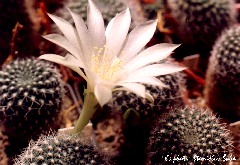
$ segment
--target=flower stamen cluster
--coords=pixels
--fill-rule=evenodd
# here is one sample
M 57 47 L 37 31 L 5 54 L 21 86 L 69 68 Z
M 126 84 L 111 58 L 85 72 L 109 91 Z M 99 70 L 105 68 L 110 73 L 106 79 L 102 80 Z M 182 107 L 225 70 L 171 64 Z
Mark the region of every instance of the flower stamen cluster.
M 112 81 L 115 74 L 116 73 L 120 70 L 123 64 L 123 62 L 120 58 L 114 57 L 114 54 L 108 51 L 110 50 L 105 46 L 102 48 L 94 47 L 94 54 L 93 54 L 91 63 L 93 68 L 92 67 L 93 72 L 97 75 L 103 80 Z

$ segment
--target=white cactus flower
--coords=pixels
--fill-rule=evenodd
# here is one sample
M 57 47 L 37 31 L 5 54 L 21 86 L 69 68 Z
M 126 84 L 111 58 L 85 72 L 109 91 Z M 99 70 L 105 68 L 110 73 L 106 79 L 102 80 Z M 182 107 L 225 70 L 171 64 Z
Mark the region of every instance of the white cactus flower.
M 66 49 L 69 53 L 64 57 L 54 54 L 45 54 L 39 57 L 39 58 L 65 65 L 75 71 L 87 81 L 89 91 L 93 92 L 99 104 L 102 106 L 108 102 L 112 97 L 112 91 L 117 90 L 128 90 L 144 98 L 151 98 L 149 94 L 146 93 L 144 84 L 150 84 L 164 87 L 165 86 L 156 76 L 177 72 L 182 70 L 185 68 L 179 66 L 161 63 L 157 64 L 155 63 L 169 56 L 173 50 L 180 45 L 168 44 L 157 44 L 142 51 L 142 50 L 152 37 L 156 29 L 157 20 L 147 22 L 141 25 L 136 27 L 128 34 L 131 20 L 131 16 L 128 8 L 115 16 L 108 24 L 105 31 L 104 21 L 99 10 L 91 0 L 89 0 L 88 12 L 86 25 L 82 18 L 77 14 L 69 10 L 75 23 L 75 28 L 68 22 L 56 16 L 49 14 L 50 17 L 56 24 L 62 32 L 64 36 L 57 34 L 51 34 L 44 36 L 44 38 Z

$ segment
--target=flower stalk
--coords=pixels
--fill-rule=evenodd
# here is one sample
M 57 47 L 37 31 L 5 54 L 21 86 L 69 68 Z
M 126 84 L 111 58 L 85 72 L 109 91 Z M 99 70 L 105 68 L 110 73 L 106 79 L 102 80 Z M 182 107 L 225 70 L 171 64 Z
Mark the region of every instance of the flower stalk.
M 93 92 L 92 92 L 88 89 L 86 89 L 84 95 L 84 101 L 83 106 L 79 119 L 78 119 L 73 131 L 73 135 L 80 134 L 81 132 L 88 123 L 98 108 L 98 104 L 99 105 Z

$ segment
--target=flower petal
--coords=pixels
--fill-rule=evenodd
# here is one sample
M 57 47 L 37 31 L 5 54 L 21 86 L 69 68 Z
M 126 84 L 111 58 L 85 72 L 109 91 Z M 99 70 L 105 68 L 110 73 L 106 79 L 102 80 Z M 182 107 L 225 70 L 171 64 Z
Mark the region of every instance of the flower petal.
M 144 78 L 144 77 L 148 76 L 152 77 L 153 76 L 157 76 L 169 74 L 176 72 L 182 71 L 183 70 L 187 68 L 171 64 L 151 64 L 153 65 L 149 65 L 141 68 L 132 72 L 128 75 L 130 77 L 136 75 L 137 75 Z
M 92 45 L 99 48 L 104 46 L 106 41 L 105 36 L 105 30 L 103 18 L 101 13 L 92 0 L 89 0 L 88 12 L 87 21 L 88 28 L 90 36 L 92 41 Z
M 123 54 L 119 57 L 125 61 L 129 61 L 133 57 L 147 44 L 152 37 L 156 29 L 157 21 L 158 20 L 153 20 L 155 21 L 148 21 L 144 24 L 138 26 L 133 29 L 128 36 L 126 40 L 125 45 L 122 51 L 123 51 Z
M 78 39 L 76 34 L 77 34 L 75 29 L 70 23 L 63 19 L 54 15 L 50 14 L 47 15 L 56 23 L 56 24 L 62 32 L 63 34 L 70 43 L 77 49 L 79 50 L 77 51 L 82 51 L 80 47 L 79 48 L 79 44 Z
M 146 98 L 146 93 L 145 86 L 138 83 L 121 83 L 123 84 L 118 84 L 120 85 L 126 89 L 128 91 L 135 93 L 135 94 L 140 96 L 144 98 Z
M 72 54 L 77 58 L 79 55 L 77 54 L 79 54 L 78 50 L 73 47 L 71 43 L 67 40 L 66 39 L 66 38 L 58 34 L 49 34 L 42 37 L 62 47 L 68 51 Z
M 105 105 L 112 97 L 112 89 L 108 86 L 104 85 L 100 83 L 98 83 L 95 85 L 94 92 L 95 96 L 98 101 L 100 105 L 101 106 Z
M 69 54 L 68 53 L 65 57 L 59 56 L 61 55 L 51 54 L 44 54 L 37 58 L 42 59 L 53 62 L 63 65 L 71 69 L 76 72 L 87 81 L 88 81 L 87 77 L 85 75 L 79 67 L 84 68 L 84 64 L 82 63 L 73 56 Z
M 85 61 L 88 66 L 89 67 L 90 67 L 91 55 L 92 55 L 93 47 L 91 41 L 89 32 L 86 26 L 84 21 L 81 17 L 81 16 L 76 13 L 72 11 L 68 8 L 69 11 L 72 16 L 73 19 L 76 27 L 81 44 L 83 51 L 84 56 L 85 54 L 85 59 L 86 59 Z
M 150 47 L 143 51 L 128 62 L 125 66 L 129 72 L 130 71 L 135 70 L 151 63 L 158 62 L 161 60 L 165 59 L 166 57 L 170 55 L 173 50 L 180 46 L 180 45 L 164 43 L 162 44 L 155 45 L 151 47 Z
M 106 29 L 106 47 L 111 50 L 110 51 L 116 55 L 119 53 L 125 40 L 128 33 L 131 21 L 131 17 L 129 9 L 127 7 L 127 9 L 114 17 L 109 23 Z
M 168 86 L 164 84 L 161 80 L 155 77 L 149 77 L 147 76 L 143 77 L 135 74 L 136 75 L 130 76 L 129 76 L 120 83 L 131 83 L 129 82 L 142 83 L 147 84 L 160 87 L 160 88 L 163 87 L 167 88 Z

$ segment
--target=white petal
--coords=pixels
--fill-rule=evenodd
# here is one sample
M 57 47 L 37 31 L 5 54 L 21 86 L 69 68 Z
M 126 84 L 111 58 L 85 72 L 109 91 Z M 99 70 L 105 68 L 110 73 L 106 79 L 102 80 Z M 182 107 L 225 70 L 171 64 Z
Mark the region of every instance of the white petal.
M 102 84 L 101 83 L 97 83 L 95 86 L 94 91 L 94 95 L 95 93 L 96 98 L 101 106 L 105 105 L 112 97 L 112 91 L 110 87 Z
M 106 29 L 106 46 L 113 54 L 118 55 L 118 54 L 120 51 L 128 33 L 131 21 L 131 17 L 128 7 L 127 9 L 114 17 L 109 23 Z
M 154 99 L 153 96 L 149 93 L 145 91 L 145 92 L 146 93 L 141 96 L 141 94 L 137 94 L 136 92 L 140 92 L 138 91 L 135 92 L 133 91 L 135 89 L 132 88 L 130 89 L 130 90 L 127 88 L 121 87 L 123 88 L 115 88 L 114 91 L 125 90 L 135 93 L 135 94 L 142 97 L 143 95 L 143 99 L 144 98 L 148 99 L 151 103 L 154 103 Z M 139 83 L 138 85 L 140 85 Z M 132 89 L 133 89 L 133 90 L 131 90 Z
M 73 54 L 76 58 L 80 55 L 77 54 L 79 54 L 78 50 L 75 48 L 73 46 L 67 39 L 66 41 L 66 38 L 58 34 L 48 34 L 50 35 L 46 35 L 42 37 L 60 46 L 68 51 L 69 51 L 69 53 Z
M 45 55 L 41 55 L 41 56 L 37 58 L 46 60 L 60 64 L 61 64 L 65 65 L 64 64 L 68 65 L 75 66 L 79 67 L 84 68 L 84 64 L 73 56 L 74 55 L 68 54 L 64 57 L 59 55 L 53 54 L 43 54 Z
M 159 79 L 155 77 L 145 77 L 144 80 L 140 81 L 143 83 L 151 85 L 161 87 L 159 88 L 165 87 L 163 88 L 167 88 L 169 87 L 165 84 Z
M 129 74 L 129 78 L 132 74 L 132 76 L 137 75 L 141 77 L 141 75 L 144 79 L 145 76 L 153 77 L 151 76 L 157 76 L 164 75 L 172 73 L 181 71 L 187 68 L 179 66 L 176 65 L 166 64 L 153 64 L 151 65 L 146 66 L 134 71 Z
M 92 0 L 89 0 L 88 13 L 87 19 L 87 23 L 89 31 L 90 36 L 92 41 L 92 45 L 99 48 L 104 46 L 106 41 L 105 36 L 105 32 L 104 21 L 101 13 Z
M 89 62 L 91 61 L 92 51 L 93 51 L 93 47 L 91 43 L 90 35 L 84 21 L 81 17 L 81 16 L 77 14 L 69 9 L 68 9 L 71 14 L 73 19 L 78 33 L 82 48 L 86 60 L 84 61 L 87 63 L 88 67 L 90 67 L 88 63 Z
M 89 80 L 87 78 L 80 68 L 84 68 L 84 64 L 82 62 L 78 60 L 73 56 L 69 54 L 68 53 L 65 57 L 59 56 L 61 55 L 51 54 L 44 54 L 37 58 L 42 59 L 53 62 L 63 65 L 75 71 L 76 72 L 87 81 Z
M 146 99 L 147 99 L 152 103 L 154 103 L 154 99 L 152 95 L 151 94 L 146 92 Z
M 135 94 L 144 98 L 146 97 L 146 93 L 145 86 L 137 83 L 121 83 L 123 84 L 118 84 L 120 85 L 127 89 L 129 91 L 135 93 Z
M 124 66 L 129 70 L 127 71 L 131 71 L 139 68 L 149 64 L 151 63 L 158 62 L 161 60 L 165 59 L 166 57 L 170 55 L 173 50 L 180 46 L 180 45 L 164 43 L 162 44 L 155 45 L 151 47 L 150 47 L 143 51 L 139 54 L 136 56 L 131 60 Z
M 144 24 L 138 26 L 131 31 L 126 40 L 126 41 L 125 45 L 123 49 L 123 53 L 120 57 L 126 61 L 130 60 L 133 57 L 147 44 L 152 37 L 156 29 L 157 21 L 157 20 L 153 21 L 148 21 Z
M 166 87 L 164 88 L 168 87 L 168 86 L 164 84 L 161 80 L 155 77 L 150 77 L 146 76 L 144 77 L 136 75 L 131 75 L 133 76 L 128 76 L 128 78 L 123 80 L 122 84 L 123 83 L 127 83 L 125 82 L 130 83 L 128 82 L 142 83 L 151 85 L 161 87 L 159 88 L 164 87 Z
M 56 23 L 56 24 L 62 32 L 68 41 L 77 49 L 79 50 L 77 51 L 81 51 L 81 50 L 79 46 L 78 37 L 75 29 L 70 23 L 63 19 L 54 15 L 50 14 L 47 15 Z

